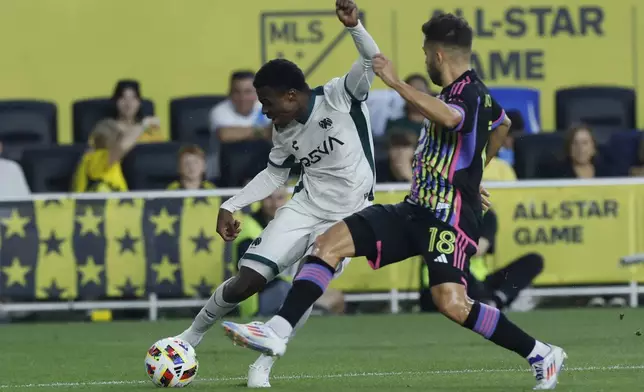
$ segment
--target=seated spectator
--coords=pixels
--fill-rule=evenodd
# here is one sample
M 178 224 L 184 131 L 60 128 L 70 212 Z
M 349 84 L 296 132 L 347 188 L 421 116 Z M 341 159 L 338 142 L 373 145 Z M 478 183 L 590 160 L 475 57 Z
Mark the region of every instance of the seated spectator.
M 511 166 L 504 160 L 498 157 L 491 160 L 487 165 L 484 170 L 483 174 L 482 181 L 490 182 L 503 181 L 516 181 L 517 179 L 516 174 L 512 166 Z
M 141 106 L 141 96 L 140 85 L 137 81 L 131 80 L 122 80 L 117 82 L 111 99 L 113 103 L 113 112 L 111 117 L 117 121 L 120 128 L 125 132 L 137 132 L 136 128 L 140 126 L 143 120 L 143 116 Z M 160 129 L 158 126 L 146 128 L 137 141 L 140 143 L 159 142 L 165 141 Z M 157 118 L 155 123 L 159 123 Z
M 253 71 L 237 71 L 232 73 L 230 80 L 229 93 L 229 98 L 216 105 L 210 112 L 210 131 L 213 136 L 208 157 L 207 168 L 207 177 L 212 178 L 220 177 L 219 159 L 219 144 L 232 143 L 244 141 L 261 139 L 270 141 L 272 136 L 272 123 L 262 112 L 262 106 L 258 99 L 253 85 L 254 75 Z
M 140 123 L 124 129 L 118 121 L 113 119 L 106 119 L 99 122 L 95 127 L 90 136 L 90 148 L 83 156 L 78 166 L 75 174 L 72 188 L 73 192 L 104 192 L 127 191 L 128 189 L 121 167 L 121 160 L 135 145 L 140 136 L 148 129 L 158 126 L 158 119 L 151 117 L 143 119 Z
M 631 166 L 630 172 L 631 176 L 644 176 L 644 134 L 640 139 L 639 147 L 638 152 L 638 161 L 636 165 L 632 167 Z
M 12 198 L 28 196 L 31 193 L 23 171 L 19 164 L 13 161 L 1 157 L 2 155 L 3 146 L 0 141 L 0 177 L 2 180 L 0 187 L 0 201 L 4 198 Z
M 412 133 L 416 138 L 419 137 L 423 124 L 425 118 L 421 112 L 413 105 L 406 104 L 404 107 L 404 116 L 395 120 L 388 120 L 385 131 L 385 136 L 390 136 L 395 133 Z M 405 79 L 405 83 L 410 85 L 419 91 L 430 94 L 429 85 L 426 78 L 419 74 L 412 74 Z
M 544 162 L 541 172 L 544 178 L 575 178 L 586 179 L 598 177 L 606 177 L 611 175 L 610 168 L 598 153 L 596 142 L 589 127 L 583 124 L 574 126 L 567 132 L 565 139 L 564 158 L 556 162 Z
M 388 161 L 378 162 L 376 169 L 377 183 L 412 182 L 412 163 L 417 140 L 416 136 L 410 133 L 394 133 L 389 137 L 388 148 Z
M 205 179 L 205 171 L 206 165 L 204 152 L 198 145 L 189 145 L 182 148 L 179 153 L 178 163 L 179 173 L 179 180 L 173 182 L 168 186 L 167 190 L 185 190 L 208 189 L 214 189 L 215 185 L 211 182 Z
M 514 166 L 514 140 L 516 136 L 521 134 L 525 132 L 524 125 L 525 124 L 522 116 L 520 112 L 516 110 L 508 110 L 507 115 L 510 119 L 512 124 L 509 132 L 504 143 L 498 151 L 497 156 L 502 160 L 506 162 L 511 166 Z

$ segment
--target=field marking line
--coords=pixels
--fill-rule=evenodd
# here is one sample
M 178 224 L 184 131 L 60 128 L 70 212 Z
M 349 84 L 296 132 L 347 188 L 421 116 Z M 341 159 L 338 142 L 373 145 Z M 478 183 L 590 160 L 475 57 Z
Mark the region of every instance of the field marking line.
M 271 377 L 274 380 L 328 379 L 358 377 L 385 377 L 398 376 L 437 375 L 471 374 L 492 373 L 528 372 L 530 370 L 523 368 L 507 368 L 505 369 L 476 369 L 442 370 L 407 372 L 402 371 L 396 372 L 357 372 L 333 374 L 312 375 L 302 374 L 286 375 Z M 82 387 L 91 386 L 106 386 L 146 384 L 150 382 L 146 380 L 140 380 L 120 381 L 114 380 L 109 381 L 68 382 L 50 383 L 15 384 L 11 385 L 5 384 L 0 384 L 0 389 L 19 388 L 25 389 L 30 388 Z M 565 372 L 584 372 L 597 371 L 601 372 L 612 371 L 637 370 L 644 370 L 644 365 L 616 365 L 612 366 L 565 367 Z M 245 381 L 247 377 L 223 377 L 219 378 L 197 379 L 194 383 L 212 383 L 236 381 Z

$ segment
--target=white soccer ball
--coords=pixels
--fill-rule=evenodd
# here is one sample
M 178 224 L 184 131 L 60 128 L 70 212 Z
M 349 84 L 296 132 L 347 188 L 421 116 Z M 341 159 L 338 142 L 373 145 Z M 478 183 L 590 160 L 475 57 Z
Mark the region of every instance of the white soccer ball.
M 185 341 L 175 338 L 166 338 L 158 341 L 151 346 L 146 355 L 145 362 L 146 372 L 151 380 L 156 386 L 181 388 L 190 384 L 196 376 L 198 368 L 198 361 L 194 348 Z

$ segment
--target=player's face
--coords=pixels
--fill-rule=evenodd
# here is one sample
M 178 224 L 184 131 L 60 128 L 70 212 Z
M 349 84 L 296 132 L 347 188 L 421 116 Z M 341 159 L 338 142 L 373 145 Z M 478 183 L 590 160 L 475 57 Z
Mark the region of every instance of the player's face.
M 243 115 L 247 115 L 251 113 L 257 99 L 256 91 L 253 85 L 253 80 L 250 78 L 234 80 L 231 85 L 230 99 L 236 111 Z
M 440 65 L 442 62 L 442 55 L 439 51 L 439 46 L 430 42 L 426 42 L 423 47 L 425 54 L 425 61 L 428 74 L 429 77 L 432 82 L 433 83 L 438 86 L 442 86 L 442 74 L 440 69 Z
M 141 102 L 135 90 L 131 88 L 127 88 L 123 90 L 122 95 L 118 98 L 116 103 L 119 117 L 130 120 L 134 119 L 140 108 Z
M 257 94 L 260 102 L 262 105 L 262 112 L 278 126 L 285 126 L 287 125 L 296 118 L 299 111 L 299 106 L 296 98 L 296 94 L 295 90 L 290 90 L 284 93 L 275 90 L 269 87 L 263 87 L 257 90 Z
M 571 158 L 575 163 L 580 164 L 586 164 L 590 162 L 593 158 L 595 154 L 595 145 L 591 134 L 589 130 L 585 129 L 579 129 L 574 136 L 572 143 L 570 152 Z
M 180 162 L 180 166 L 179 170 L 182 177 L 193 180 L 197 180 L 202 178 L 205 171 L 205 163 L 202 157 L 198 156 L 200 155 L 186 153 L 182 155 Z

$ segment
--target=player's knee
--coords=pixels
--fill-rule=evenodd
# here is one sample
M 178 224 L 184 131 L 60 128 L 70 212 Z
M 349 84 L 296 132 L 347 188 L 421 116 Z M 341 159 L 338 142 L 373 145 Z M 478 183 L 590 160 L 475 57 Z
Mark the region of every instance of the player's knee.
M 334 240 L 332 234 L 325 232 L 316 238 L 311 255 L 315 256 L 323 260 L 332 267 L 336 267 L 344 257 L 339 254 L 338 249 L 334 245 Z
M 432 297 L 438 311 L 453 321 L 460 324 L 464 324 L 468 316 L 471 309 L 471 302 L 465 294 L 464 290 L 456 290 L 452 287 L 445 287 L 445 285 L 440 285 L 432 288 Z
M 239 303 L 260 291 L 264 288 L 267 282 L 266 278 L 257 272 L 249 268 L 241 267 L 238 274 L 226 284 L 223 293 L 223 300 L 229 303 Z

